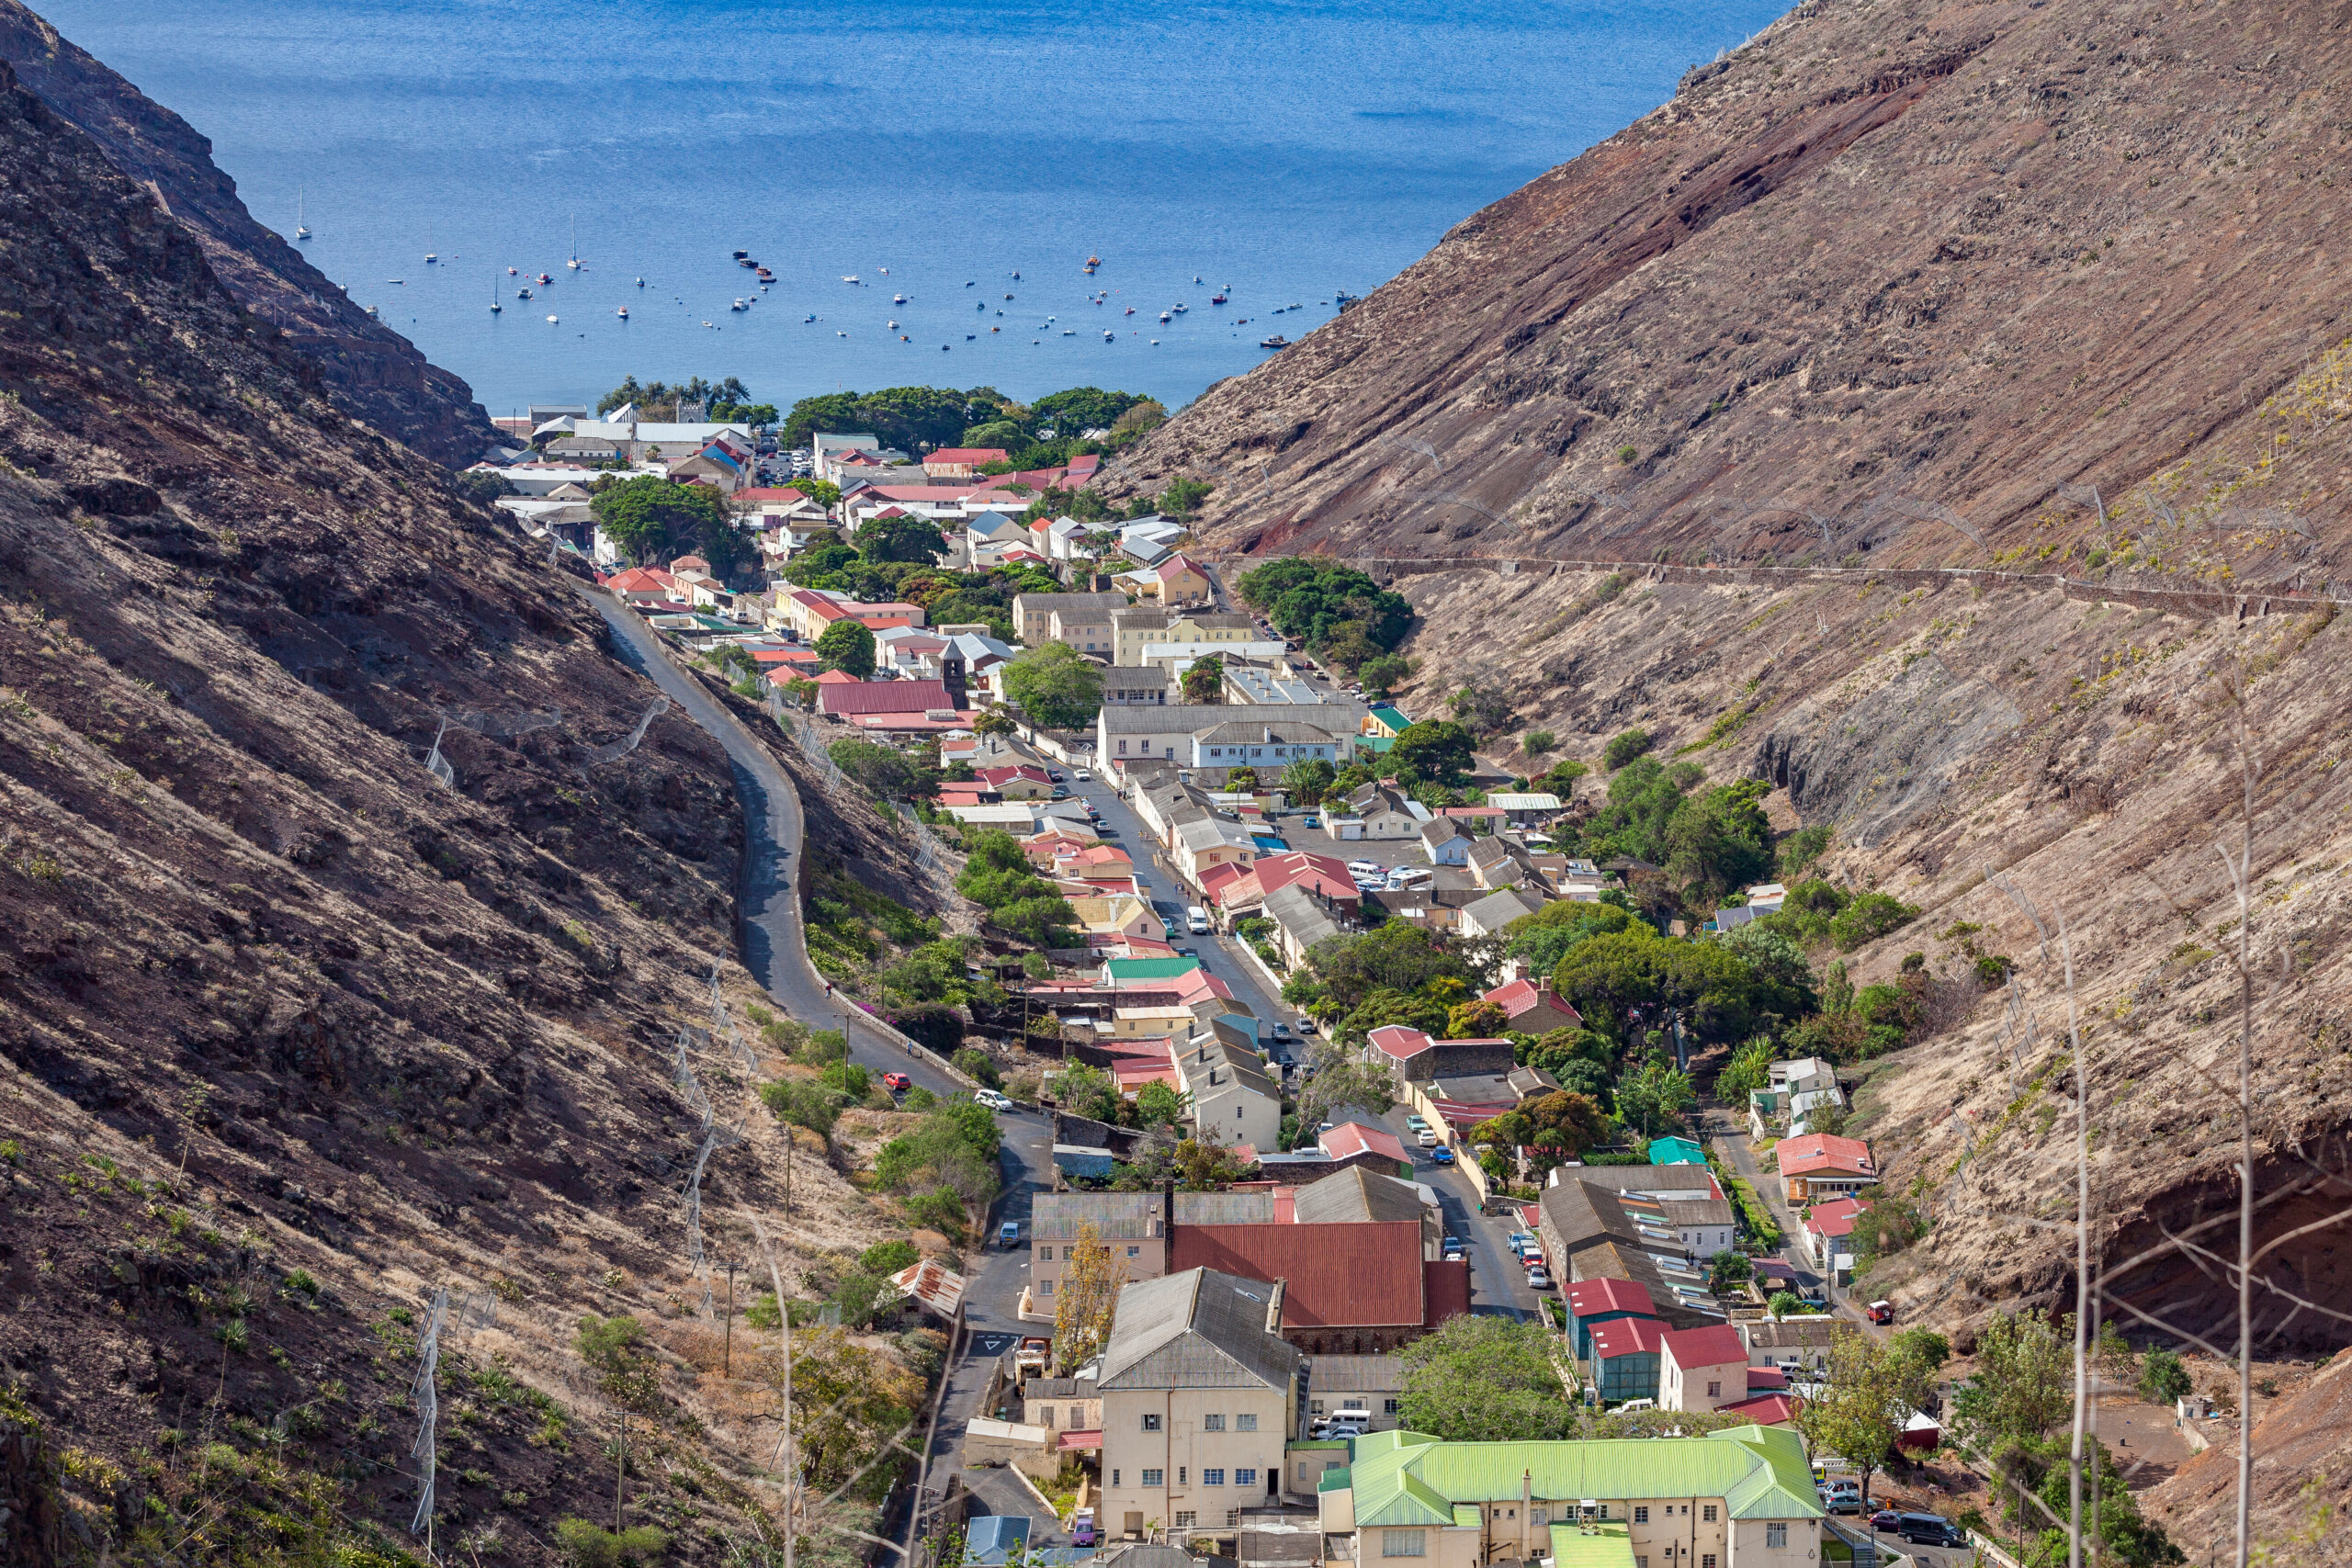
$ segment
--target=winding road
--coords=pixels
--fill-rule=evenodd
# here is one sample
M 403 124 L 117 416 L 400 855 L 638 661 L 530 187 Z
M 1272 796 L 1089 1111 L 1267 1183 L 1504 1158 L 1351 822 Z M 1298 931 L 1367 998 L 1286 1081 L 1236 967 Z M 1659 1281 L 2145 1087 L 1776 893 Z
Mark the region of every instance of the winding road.
M 614 649 L 720 745 L 729 759 L 746 821 L 745 856 L 740 897 L 745 966 L 783 1011 L 812 1027 L 844 1027 L 853 1058 L 874 1072 L 903 1071 L 919 1086 L 943 1096 L 973 1086 L 965 1075 L 890 1027 L 831 995 L 808 958 L 801 905 L 791 880 L 804 844 L 804 811 L 797 791 L 777 758 L 694 677 L 671 662 L 657 634 L 634 612 L 603 592 L 580 589 L 614 631 Z M 1019 1220 L 1025 1237 L 1034 1197 L 1053 1188 L 1050 1119 L 1028 1111 L 1001 1115 L 1002 1195 L 983 1224 L 983 1245 L 969 1257 L 964 1305 L 967 1333 L 965 1356 L 951 1367 L 932 1447 L 926 1505 L 935 1502 L 967 1419 L 976 1414 L 990 1364 L 1022 1330 L 1016 1307 L 1027 1266 L 1026 1249 L 995 1250 L 985 1240 L 1002 1219 Z M 997 1508 L 1021 1500 L 1016 1495 L 999 1497 L 1007 1472 L 967 1472 L 966 1483 Z M 905 1540 L 903 1520 L 892 1532 Z

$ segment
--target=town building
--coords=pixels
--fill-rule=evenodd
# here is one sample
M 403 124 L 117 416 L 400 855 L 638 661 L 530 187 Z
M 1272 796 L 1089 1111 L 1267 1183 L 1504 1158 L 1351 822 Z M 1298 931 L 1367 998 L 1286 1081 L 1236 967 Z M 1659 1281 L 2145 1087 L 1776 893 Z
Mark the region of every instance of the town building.
M 1101 1364 L 1102 1450 L 1101 1521 L 1120 1534 L 1139 1538 L 1151 1522 L 1181 1539 L 1200 1529 L 1234 1529 L 1242 1509 L 1280 1493 L 1284 1444 L 1296 1435 L 1305 1382 L 1304 1357 L 1282 1334 L 1283 1287 L 1202 1267 L 1125 1287 Z
M 1802 1206 L 1862 1191 L 1878 1184 L 1879 1177 L 1869 1145 L 1864 1141 L 1826 1134 L 1815 1133 L 1781 1140 L 1775 1149 L 1786 1201 L 1792 1206 Z
M 1691 1438 L 1459 1443 L 1399 1429 L 1354 1439 L 1349 1467 L 1324 1474 L 1317 1501 L 1329 1560 L 1365 1563 L 1411 1558 L 1418 1568 L 1484 1568 L 1485 1564 L 1549 1561 L 1573 1568 L 1820 1568 L 1823 1509 L 1801 1438 L 1788 1428 L 1746 1426 Z
M 1073 617 L 1098 613 L 1106 617 L 1113 612 L 1128 608 L 1128 598 L 1122 592 L 1023 593 L 1015 595 L 1012 602 L 1013 630 L 1022 642 L 1034 648 L 1052 639 L 1052 618 L 1057 612 L 1065 612 Z
M 1665 1333 L 1661 1338 L 1661 1357 L 1657 1396 L 1660 1408 L 1690 1412 L 1712 1412 L 1747 1399 L 1748 1352 L 1736 1331 L 1726 1323 Z

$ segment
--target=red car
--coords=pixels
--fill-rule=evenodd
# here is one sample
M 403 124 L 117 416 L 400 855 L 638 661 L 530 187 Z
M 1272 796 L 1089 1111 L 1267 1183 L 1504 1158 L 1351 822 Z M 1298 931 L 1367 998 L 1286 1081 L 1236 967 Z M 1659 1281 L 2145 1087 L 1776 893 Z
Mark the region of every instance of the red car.
M 908 1075 L 896 1071 L 884 1073 L 883 1079 L 886 1088 L 893 1091 L 903 1091 L 911 1088 L 911 1081 Z

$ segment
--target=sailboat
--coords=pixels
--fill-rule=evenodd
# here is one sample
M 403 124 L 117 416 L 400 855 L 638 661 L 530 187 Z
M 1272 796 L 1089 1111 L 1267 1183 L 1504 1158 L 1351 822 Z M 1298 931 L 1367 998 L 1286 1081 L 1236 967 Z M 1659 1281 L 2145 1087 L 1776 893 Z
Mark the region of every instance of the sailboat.
M 567 263 L 568 269 L 577 270 L 582 265 L 577 254 L 576 215 L 571 218 L 571 254 Z
M 503 307 L 496 296 L 497 279 L 494 274 L 492 298 L 489 308 L 490 311 L 494 315 L 502 312 Z
M 294 236 L 298 242 L 308 240 L 312 234 L 306 225 L 303 213 L 304 193 L 298 186 L 298 222 Z

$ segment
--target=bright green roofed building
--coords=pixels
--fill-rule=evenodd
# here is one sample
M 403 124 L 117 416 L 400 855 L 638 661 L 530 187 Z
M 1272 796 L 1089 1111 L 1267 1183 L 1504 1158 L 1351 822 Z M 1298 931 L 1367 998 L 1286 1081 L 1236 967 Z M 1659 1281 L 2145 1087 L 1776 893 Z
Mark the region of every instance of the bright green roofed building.
M 1198 957 L 1179 957 L 1164 958 L 1125 958 L 1110 959 L 1105 962 L 1105 978 L 1114 984 L 1133 984 L 1146 981 L 1176 979 L 1202 966 Z
M 1350 1468 L 1326 1473 L 1317 1497 L 1324 1533 L 1356 1537 L 1353 1557 L 1363 1568 L 1482 1568 L 1489 1562 L 1552 1556 L 1565 1568 L 1818 1568 L 1822 1506 L 1799 1437 L 1791 1428 L 1747 1426 L 1693 1438 L 1578 1441 L 1450 1442 L 1409 1430 L 1377 1433 L 1355 1440 Z

